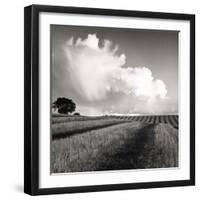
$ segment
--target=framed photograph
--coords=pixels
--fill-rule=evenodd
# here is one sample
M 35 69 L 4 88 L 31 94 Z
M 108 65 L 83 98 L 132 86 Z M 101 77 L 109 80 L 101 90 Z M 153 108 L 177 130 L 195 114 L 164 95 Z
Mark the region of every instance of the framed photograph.
M 191 14 L 182 14 L 102 9 L 36 5 L 25 7 L 25 26 L 24 30 L 25 40 L 25 112 L 24 122 L 25 126 L 24 137 L 24 192 L 32 195 L 85 192 L 163 187 L 195 185 L 195 16 Z

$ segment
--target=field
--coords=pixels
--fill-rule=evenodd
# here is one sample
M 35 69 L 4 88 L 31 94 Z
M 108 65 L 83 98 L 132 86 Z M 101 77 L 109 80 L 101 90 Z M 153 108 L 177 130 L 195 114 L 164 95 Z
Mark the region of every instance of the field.
M 135 169 L 159 168 L 178 167 L 178 115 L 162 115 L 128 116 L 101 116 L 97 117 L 81 116 L 62 116 L 57 115 L 52 116 L 51 151 L 51 173 L 76 172 L 110 170 Z

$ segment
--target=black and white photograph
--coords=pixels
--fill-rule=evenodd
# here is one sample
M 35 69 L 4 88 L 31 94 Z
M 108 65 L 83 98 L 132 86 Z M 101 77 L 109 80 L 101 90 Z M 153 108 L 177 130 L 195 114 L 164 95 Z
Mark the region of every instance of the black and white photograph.
M 142 170 L 147 169 L 157 170 L 163 168 L 179 168 L 179 80 L 178 45 L 179 31 L 163 30 L 124 28 L 81 26 L 62 25 L 50 24 L 51 96 L 51 122 L 50 173 L 63 173 L 86 172 L 124 170 Z
M 125 10 L 43 5 L 31 5 L 25 7 L 24 38 L 24 115 L 25 122 L 24 131 L 24 192 L 31 195 L 38 195 L 106 191 L 170 187 L 195 185 L 195 14 L 139 11 L 135 10 Z

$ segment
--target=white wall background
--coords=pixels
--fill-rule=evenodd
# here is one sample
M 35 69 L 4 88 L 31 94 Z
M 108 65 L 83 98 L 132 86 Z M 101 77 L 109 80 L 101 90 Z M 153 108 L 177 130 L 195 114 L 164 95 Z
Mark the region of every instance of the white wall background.
M 12 0 L 1 1 L 0 22 L 0 81 L 0 103 L 1 107 L 0 112 L 0 191 L 0 199 L 19 199 L 21 200 L 34 198 L 23 193 L 23 7 L 32 4 L 41 4 L 91 7 L 140 10 L 166 12 L 189 13 L 196 14 L 196 86 L 200 86 L 200 68 L 197 67 L 200 61 L 199 57 L 200 51 L 199 41 L 200 27 L 198 25 L 200 17 L 200 2 L 197 0 L 168 0 L 164 1 L 156 0 L 142 0 L 138 1 L 128 0 L 83 0 L 53 0 L 49 1 L 41 0 L 20 0 L 16 1 Z M 67 199 L 73 200 L 111 199 L 160 199 L 164 200 L 175 199 L 196 199 L 200 194 L 200 134 L 199 136 L 200 126 L 198 120 L 200 120 L 200 104 L 196 103 L 196 110 L 196 158 L 197 162 L 196 167 L 197 171 L 196 176 L 196 186 L 157 189 L 135 190 L 108 192 L 76 194 L 41 196 L 35 198 L 40 199 Z M 196 88 L 196 102 L 200 102 L 200 87 Z

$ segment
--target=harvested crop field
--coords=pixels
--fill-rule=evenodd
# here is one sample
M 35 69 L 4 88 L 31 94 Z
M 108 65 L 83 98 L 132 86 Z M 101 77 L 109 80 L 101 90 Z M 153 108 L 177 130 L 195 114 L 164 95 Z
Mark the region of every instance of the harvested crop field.
M 106 116 L 96 117 L 74 116 L 60 116 L 52 117 L 52 131 L 51 135 L 52 139 L 51 146 L 51 173 L 77 172 L 111 170 L 138 169 L 159 168 L 178 167 L 178 115 L 160 115 L 158 116 Z

